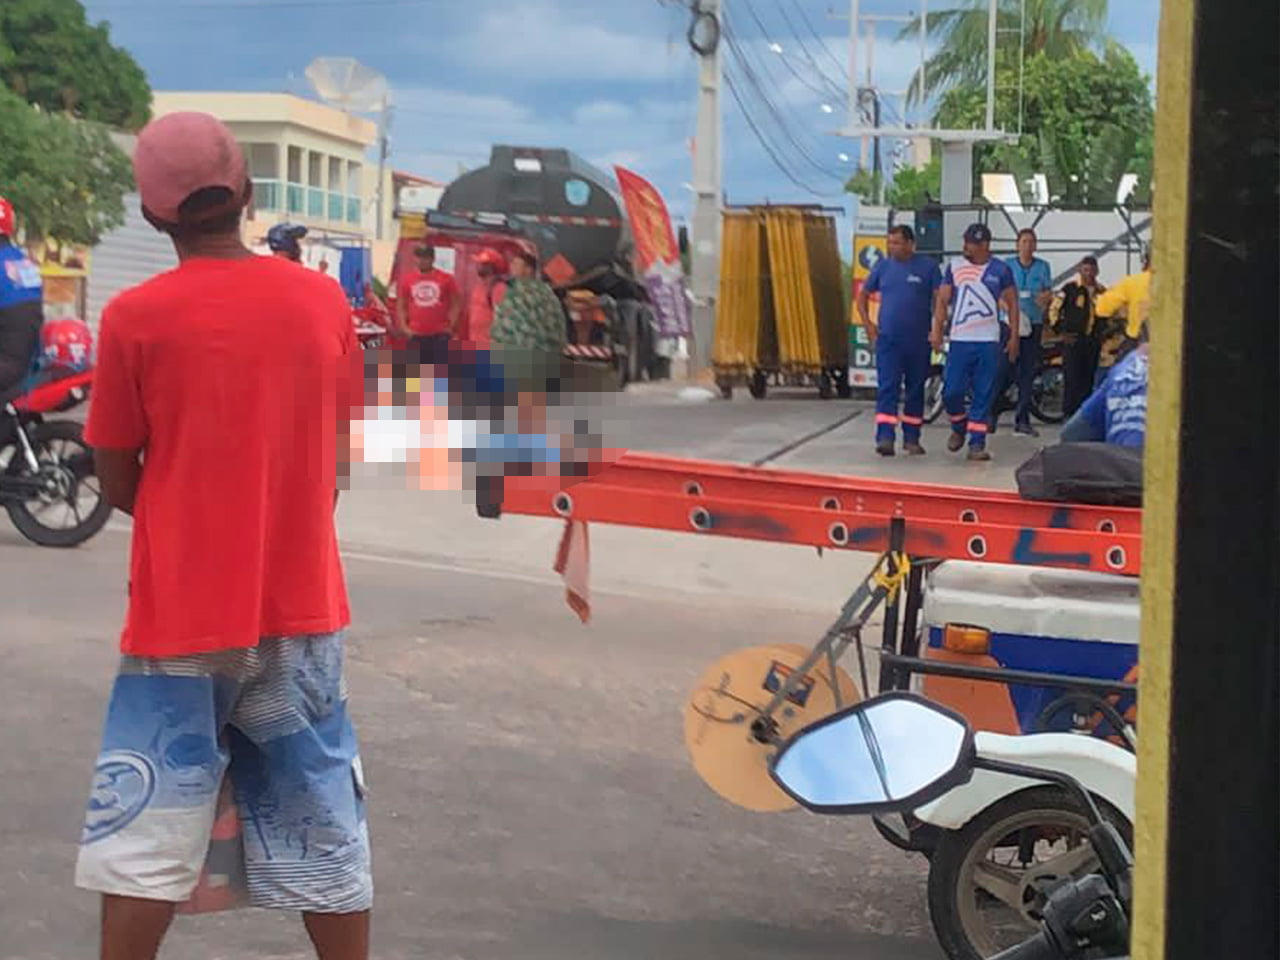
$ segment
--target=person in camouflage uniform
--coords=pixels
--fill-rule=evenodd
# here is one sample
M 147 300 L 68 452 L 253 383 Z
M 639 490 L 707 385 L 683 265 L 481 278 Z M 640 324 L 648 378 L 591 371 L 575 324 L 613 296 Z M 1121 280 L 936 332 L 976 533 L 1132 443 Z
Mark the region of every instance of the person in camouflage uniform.
M 497 307 L 491 331 L 492 344 L 505 350 L 537 351 L 554 353 L 558 357 L 562 352 L 566 342 L 565 316 L 560 302 L 548 284 L 541 280 L 537 273 L 537 261 L 532 255 L 521 252 L 512 259 L 511 275 L 503 302 Z
M 564 362 L 563 353 L 567 341 L 566 320 L 562 305 L 550 286 L 539 277 L 536 258 L 522 251 L 513 257 L 505 296 L 496 309 L 491 330 L 491 350 L 502 371 L 503 378 L 519 395 L 521 429 L 540 429 L 545 423 L 545 395 L 559 393 Z

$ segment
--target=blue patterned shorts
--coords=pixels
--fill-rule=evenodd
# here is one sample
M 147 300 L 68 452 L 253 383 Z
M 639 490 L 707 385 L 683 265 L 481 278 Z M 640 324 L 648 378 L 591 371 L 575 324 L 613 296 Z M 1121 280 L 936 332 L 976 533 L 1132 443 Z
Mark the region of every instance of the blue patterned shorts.
M 107 894 L 183 903 L 209 874 L 214 822 L 224 778 L 228 776 L 240 823 L 235 847 L 242 862 L 218 868 L 220 876 L 240 876 L 252 906 L 320 913 L 352 913 L 370 909 L 372 886 L 362 771 L 343 678 L 343 634 L 265 639 L 256 648 L 174 658 L 123 657 L 111 698 L 82 835 L 76 873 L 77 886 Z

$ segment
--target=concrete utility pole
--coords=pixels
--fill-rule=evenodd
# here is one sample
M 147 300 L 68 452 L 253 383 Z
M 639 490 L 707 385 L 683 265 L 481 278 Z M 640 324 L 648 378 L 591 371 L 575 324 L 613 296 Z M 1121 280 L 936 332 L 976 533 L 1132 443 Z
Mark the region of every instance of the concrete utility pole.
M 723 21 L 724 0 L 698 0 L 694 7 L 689 42 L 700 62 L 697 125 L 694 153 L 694 180 L 695 203 L 692 220 L 691 254 L 693 307 L 692 315 L 693 337 L 690 354 L 690 374 L 696 375 L 710 368 L 715 322 L 715 306 L 719 285 L 723 171 L 721 150 L 722 130 L 721 88 L 723 75 L 720 26 Z

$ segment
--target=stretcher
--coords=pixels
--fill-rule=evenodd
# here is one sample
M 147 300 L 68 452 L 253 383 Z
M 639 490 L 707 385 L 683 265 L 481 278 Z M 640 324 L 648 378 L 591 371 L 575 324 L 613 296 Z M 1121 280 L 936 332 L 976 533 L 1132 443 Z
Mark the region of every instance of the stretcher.
M 695 767 L 711 788 L 736 805 L 758 811 L 787 809 L 794 804 L 768 777 L 768 760 L 778 744 L 803 727 L 857 700 L 869 687 L 863 632 L 873 615 L 883 609 L 883 636 L 879 646 L 879 691 L 917 687 L 924 679 L 1038 687 L 1105 706 L 1136 692 L 1136 674 L 1116 679 L 1094 671 L 1010 670 L 981 657 L 949 657 L 941 644 L 926 638 L 922 651 L 920 624 L 926 574 L 946 562 L 1069 571 L 1104 579 L 1137 578 L 1141 567 L 1141 509 L 1033 502 L 1006 492 L 777 470 L 629 452 L 594 464 L 581 479 L 510 477 L 504 481 L 501 512 L 561 519 L 566 527 L 555 568 L 565 576 L 571 605 L 585 621 L 589 607 L 585 588 L 586 530 L 591 522 L 880 555 L 825 634 L 811 647 L 785 643 L 739 651 L 708 667 L 685 708 L 685 740 Z M 856 684 L 841 663 L 853 647 L 861 681 Z

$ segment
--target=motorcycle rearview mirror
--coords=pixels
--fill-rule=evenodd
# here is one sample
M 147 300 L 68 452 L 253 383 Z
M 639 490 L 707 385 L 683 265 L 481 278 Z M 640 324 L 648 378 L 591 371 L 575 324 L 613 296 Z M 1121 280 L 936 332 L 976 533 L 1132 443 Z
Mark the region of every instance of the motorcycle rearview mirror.
M 913 694 L 900 692 L 882 695 L 825 718 L 798 732 L 783 745 L 769 767 L 774 781 L 799 804 L 817 813 L 871 814 L 914 810 L 969 780 L 974 764 L 973 733 L 963 717 Z

